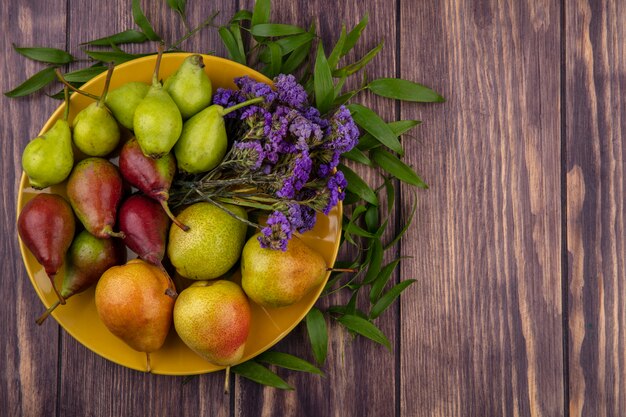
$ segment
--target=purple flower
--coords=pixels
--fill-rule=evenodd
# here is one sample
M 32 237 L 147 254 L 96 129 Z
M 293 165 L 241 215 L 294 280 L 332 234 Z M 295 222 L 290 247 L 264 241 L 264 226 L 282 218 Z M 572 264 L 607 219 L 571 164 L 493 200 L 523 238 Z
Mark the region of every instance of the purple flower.
M 265 153 L 262 146 L 259 141 L 251 140 L 249 141 L 239 142 L 235 142 L 233 159 L 242 159 L 240 163 L 250 170 L 255 171 L 259 169 L 265 158 Z
M 324 144 L 324 148 L 329 149 L 333 149 L 341 153 L 347 152 L 353 148 L 357 144 L 359 135 L 359 131 L 348 109 L 344 106 L 341 106 L 330 119 L 330 124 L 328 136 L 332 139 Z
M 267 221 L 267 226 L 262 229 L 261 234 L 258 238 L 261 247 L 285 251 L 287 247 L 288 240 L 291 239 L 293 232 L 292 226 L 284 213 L 275 210 L 269 217 Z
M 291 164 L 290 166 L 292 169 L 290 173 L 287 173 L 286 178 L 281 188 L 275 193 L 279 198 L 291 199 L 295 198 L 296 192 L 301 190 L 308 181 L 312 166 L 312 161 L 308 153 L 306 151 L 299 154 Z
M 235 84 L 239 87 L 242 94 L 250 97 L 247 98 L 261 97 L 265 97 L 265 102 L 269 104 L 274 101 L 276 97 L 276 93 L 271 86 L 262 82 L 258 82 L 254 80 L 247 76 L 242 77 L 235 78 Z
M 338 171 L 328 179 L 327 188 L 329 192 L 329 200 L 327 206 L 323 210 L 324 214 L 328 215 L 328 214 L 333 207 L 337 205 L 337 203 L 345 198 L 345 189 L 347 185 L 347 182 L 342 172 Z
M 308 103 L 308 97 L 306 92 L 302 86 L 298 83 L 293 75 L 280 74 L 274 79 L 278 100 L 294 108 L 301 108 Z
M 332 173 L 333 170 L 338 166 L 341 154 L 342 153 L 337 151 L 333 151 L 328 162 L 324 162 L 320 164 L 317 170 L 317 175 L 321 178 L 325 178 Z

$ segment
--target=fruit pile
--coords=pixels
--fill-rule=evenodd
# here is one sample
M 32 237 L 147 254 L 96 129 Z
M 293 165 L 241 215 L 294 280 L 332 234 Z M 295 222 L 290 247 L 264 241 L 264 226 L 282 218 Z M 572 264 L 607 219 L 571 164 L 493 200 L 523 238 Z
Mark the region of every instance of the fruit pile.
M 264 100 L 257 97 L 226 108 L 212 103 L 212 86 L 200 55 L 190 55 L 163 84 L 158 77 L 161 56 L 159 52 L 151 86 L 137 82 L 128 83 L 108 93 L 113 67 L 109 68 L 103 93 L 96 101 L 78 113 L 70 125 L 68 87 L 64 118 L 57 121 L 51 129 L 31 141 L 24 150 L 22 164 L 32 188 L 41 189 L 66 181 L 67 200 L 60 195 L 40 193 L 27 202 L 19 214 L 18 231 L 22 241 L 46 271 L 58 299 L 37 321 L 40 325 L 55 308 L 66 303 L 66 299 L 96 284 L 95 303 L 99 317 L 109 330 L 135 350 L 146 353 L 148 372 L 150 368 L 150 353 L 161 348 L 172 324 L 183 342 L 203 358 L 216 365 L 229 366 L 241 360 L 249 333 L 251 317 L 249 299 L 263 307 L 283 307 L 296 303 L 324 280 L 328 269 L 324 259 L 295 236 L 282 251 L 263 247 L 258 233 L 248 238 L 248 212 L 245 207 L 226 203 L 196 202 L 183 206 L 176 217 L 168 206 L 170 188 L 176 175 L 198 174 L 210 171 L 221 163 L 229 148 L 224 118 L 229 113 Z M 179 275 L 196 281 L 186 288 L 177 288 L 163 264 L 166 259 Z M 241 286 L 224 276 L 240 262 Z M 54 281 L 65 264 L 63 281 L 60 291 Z M 135 134 L 123 141 L 120 126 Z M 127 247 L 139 257 L 127 262 Z M 118 166 L 109 160 L 119 148 Z

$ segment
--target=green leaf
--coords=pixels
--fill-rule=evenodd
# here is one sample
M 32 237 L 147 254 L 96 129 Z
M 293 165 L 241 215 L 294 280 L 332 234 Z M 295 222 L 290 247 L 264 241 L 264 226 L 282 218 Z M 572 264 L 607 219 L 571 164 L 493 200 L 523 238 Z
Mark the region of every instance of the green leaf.
M 323 375 L 323 372 L 318 368 L 312 364 L 298 357 L 285 353 L 270 351 L 266 351 L 255 358 L 255 360 L 266 363 L 278 366 L 286 369 Z
M 270 61 L 267 75 L 269 78 L 273 78 L 281 72 L 282 59 L 282 55 L 280 46 L 273 42 L 269 42 L 267 45 L 270 52 Z
M 328 63 L 331 70 L 334 70 L 337 66 L 340 58 L 347 38 L 346 29 L 345 25 L 342 25 L 342 30 L 340 36 L 331 53 L 328 58 Z
M 148 40 L 147 36 L 142 32 L 135 30 L 131 29 L 108 36 L 80 44 L 83 45 L 105 46 L 114 45 L 130 43 L 142 43 Z
M 344 316 L 347 315 L 352 315 L 356 314 L 357 309 L 356 308 L 356 304 L 358 296 L 358 291 L 354 291 L 348 303 L 346 304 L 344 312 Z
M 398 265 L 401 260 L 400 258 L 392 261 L 384 266 L 378 275 L 376 279 L 372 285 L 370 292 L 370 300 L 373 304 L 378 299 L 384 288 L 387 284 L 390 278 L 392 273 Z
M 349 151 L 342 154 L 342 156 L 346 158 L 362 164 L 364 165 L 371 166 L 372 164 L 371 160 L 359 149 L 355 147 Z
M 370 312 L 370 318 L 375 319 L 386 310 L 403 291 L 416 281 L 412 279 L 403 281 L 393 287 L 386 293 L 375 303 Z
M 371 322 L 356 315 L 344 315 L 339 318 L 338 321 L 350 330 L 384 346 L 391 351 L 391 346 L 389 340 L 382 332 L 382 331 Z
M 266 23 L 254 25 L 251 29 L 251 34 L 256 37 L 270 37 L 285 36 L 299 34 L 305 32 L 304 29 L 297 26 L 285 24 L 275 24 Z
M 294 50 L 289 56 L 283 65 L 282 69 L 284 73 L 289 74 L 295 72 L 309 55 L 312 45 L 312 41 L 309 41 L 302 46 Z
M 359 226 L 352 222 L 350 222 L 344 226 L 343 227 L 344 232 L 352 234 L 363 237 L 372 238 L 376 237 L 375 236 L 375 235 L 365 230 Z
M 395 187 L 393 183 L 387 178 L 385 177 L 384 181 L 384 185 L 386 190 L 387 200 L 387 205 L 389 211 L 394 205 L 395 199 Z
M 404 223 L 404 225 L 400 232 L 396 235 L 392 241 L 386 245 L 384 249 L 386 250 L 394 246 L 402 237 L 405 234 L 412 222 L 416 211 L 417 205 L 415 193 L 414 194 L 414 198 L 411 210 L 411 213 L 408 219 Z
M 269 22 L 271 11 L 271 0 L 257 0 L 254 7 L 253 12 L 251 19 L 251 24 L 253 27 L 260 24 L 264 24 Z
M 235 366 L 231 367 L 231 369 L 234 373 L 258 383 L 277 388 L 287 390 L 293 390 L 293 388 L 277 375 L 267 368 L 252 360 L 250 360 Z
M 223 26 L 218 29 L 219 35 L 227 49 L 230 59 L 237 62 L 246 65 L 245 58 L 240 52 L 240 50 L 236 40 L 231 31 L 227 27 Z
M 93 59 L 98 61 L 107 62 L 113 62 L 117 65 L 124 62 L 135 59 L 142 56 L 146 56 L 149 54 L 130 54 L 125 52 L 107 51 L 94 51 L 84 50 L 85 53 Z
M 377 206 L 370 206 L 367 210 L 364 217 L 365 219 L 365 223 L 369 232 L 374 233 L 378 229 L 379 223 L 379 214 Z
M 66 64 L 74 61 L 74 57 L 66 51 L 54 48 L 47 48 L 43 47 L 39 48 L 23 47 L 18 47 L 13 45 L 14 50 L 20 54 L 32 60 L 53 64 Z
M 395 177 L 404 182 L 421 188 L 428 189 L 427 185 L 413 170 L 394 155 L 382 149 L 375 149 L 370 152 L 371 159 L 380 167 Z
M 252 12 L 248 10 L 242 9 L 235 13 L 231 19 L 230 22 L 239 22 L 248 20 L 248 21 L 252 20 Z
M 369 263 L 368 270 L 363 280 L 363 284 L 368 284 L 374 281 L 379 274 L 383 259 L 383 253 L 384 255 L 382 244 L 380 238 L 375 238 L 371 250 L 372 255 Z
M 355 45 L 359 39 L 363 31 L 367 25 L 369 20 L 368 14 L 366 13 L 361 20 L 348 34 L 345 41 L 341 55 L 342 56 L 346 55 Z
M 312 349 L 315 359 L 318 364 L 323 365 L 325 362 L 327 354 L 328 338 L 327 325 L 323 313 L 315 307 L 313 307 L 306 316 L 306 323 L 308 335 L 310 340 Z
M 141 8 L 139 0 L 132 0 L 132 10 L 133 18 L 135 23 L 143 32 L 149 40 L 156 41 L 160 41 L 161 39 L 154 31 L 150 23 L 144 14 Z
M 315 37 L 313 33 L 307 32 L 297 35 L 289 36 L 276 40 L 275 43 L 280 46 L 281 50 L 281 55 L 284 56 L 304 45 L 310 41 Z M 261 53 L 259 55 L 259 59 L 263 62 L 270 62 L 270 52 L 267 48 Z
M 366 66 L 382 49 L 384 45 L 384 41 L 382 41 L 359 60 L 357 62 L 350 64 L 346 66 L 333 71 L 333 77 L 349 76 L 357 72 Z
M 388 125 L 396 136 L 399 137 L 417 125 L 421 124 L 421 121 L 415 120 L 401 120 L 388 123 Z M 381 143 L 374 138 L 371 134 L 365 134 L 359 139 L 358 148 L 363 151 L 372 149 L 381 146 Z
M 99 65 L 94 66 L 78 70 L 66 73 L 64 76 L 65 80 L 69 82 L 83 83 L 88 81 L 101 73 L 107 71 L 107 66 Z
M 332 105 L 334 97 L 334 86 L 332 80 L 331 71 L 325 56 L 323 46 L 319 41 L 318 46 L 314 70 L 314 86 L 316 105 L 321 114 L 326 114 Z
M 408 80 L 393 78 L 381 78 L 370 82 L 367 86 L 369 90 L 378 95 L 384 97 L 406 101 L 419 102 L 444 102 L 445 100 L 442 96 L 426 86 Z
M 186 2 L 186 0 L 167 0 L 167 2 L 170 8 L 178 13 L 183 17 L 185 16 Z
M 55 67 L 50 66 L 38 72 L 17 87 L 7 92 L 3 92 L 5 96 L 13 98 L 25 96 L 33 93 L 41 89 L 56 79 Z
M 397 137 L 391 129 L 388 124 L 383 121 L 375 112 L 368 108 L 354 103 L 347 106 L 351 113 L 355 122 L 366 131 L 381 143 L 399 154 L 403 154 L 403 149 Z
M 340 169 L 344 175 L 348 183 L 347 190 L 355 194 L 364 200 L 374 205 L 378 205 L 378 198 L 374 192 L 367 183 L 360 178 L 356 173 L 346 166 L 342 164 L 339 164 L 338 169 Z
M 236 43 L 239 53 L 239 54 L 242 58 L 244 62 L 243 63 L 245 66 L 246 62 L 246 55 L 242 37 L 240 25 L 239 25 L 235 23 L 231 24 L 229 29 Z

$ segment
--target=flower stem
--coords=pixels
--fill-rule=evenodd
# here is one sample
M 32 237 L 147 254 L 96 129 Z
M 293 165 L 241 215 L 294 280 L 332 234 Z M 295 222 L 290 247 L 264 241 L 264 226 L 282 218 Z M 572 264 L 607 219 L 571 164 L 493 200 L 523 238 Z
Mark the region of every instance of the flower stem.
M 222 116 L 224 116 L 234 111 L 246 106 L 257 103 L 263 102 L 266 99 L 263 97 L 257 97 L 246 101 L 227 108 L 222 112 Z
M 85 96 L 91 98 L 95 100 L 100 100 L 100 96 L 97 96 L 84 91 L 79 89 L 75 87 L 65 80 L 65 79 L 58 68 L 55 71 L 56 75 L 60 82 L 73 91 Z

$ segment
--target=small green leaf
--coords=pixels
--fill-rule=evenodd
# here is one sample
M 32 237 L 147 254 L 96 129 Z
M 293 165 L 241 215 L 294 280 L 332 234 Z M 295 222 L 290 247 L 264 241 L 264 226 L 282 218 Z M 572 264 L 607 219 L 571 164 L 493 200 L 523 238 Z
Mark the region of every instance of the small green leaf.
M 357 62 L 350 64 L 346 66 L 333 71 L 333 77 L 349 76 L 357 72 L 366 66 L 382 49 L 384 45 L 384 41 L 381 41 L 378 45 L 371 50 L 359 60 Z
M 167 0 L 167 2 L 170 8 L 178 13 L 183 17 L 185 16 L 186 2 L 186 0 Z
M 227 27 L 223 26 L 218 29 L 219 35 L 227 49 L 230 59 L 237 62 L 242 64 L 246 64 L 245 57 L 241 55 L 238 44 L 230 30 Z
M 135 30 L 131 29 L 108 36 L 80 44 L 83 45 L 105 46 L 114 45 L 130 43 L 142 43 L 148 40 L 147 36 L 142 32 Z
M 302 46 L 306 44 L 314 38 L 314 33 L 306 32 L 298 35 L 289 36 L 276 40 L 275 43 L 280 46 L 282 56 L 285 56 Z M 263 62 L 270 62 L 270 52 L 267 48 L 261 53 L 259 55 L 259 59 Z
M 345 315 L 352 315 L 356 314 L 357 309 L 356 308 L 356 304 L 358 296 L 358 291 L 354 291 L 349 301 L 346 305 L 344 312 Z
M 277 388 L 287 390 L 293 390 L 293 388 L 277 375 L 267 368 L 252 360 L 250 360 L 235 366 L 231 367 L 231 369 L 234 373 L 258 383 Z
M 399 137 L 417 125 L 421 124 L 421 121 L 415 120 L 401 120 L 388 123 L 388 125 L 396 136 Z M 370 134 L 366 134 L 361 137 L 357 146 L 360 150 L 364 151 L 376 148 L 382 145 Z
M 107 71 L 107 67 L 100 65 L 94 66 L 78 70 L 66 73 L 64 76 L 65 80 L 69 82 L 83 83 L 88 81 L 101 73 Z
M 14 50 L 20 54 L 32 60 L 53 64 L 66 64 L 74 61 L 74 57 L 66 51 L 54 48 L 47 48 L 43 47 L 39 48 L 19 47 L 13 45 Z
M 386 190 L 387 200 L 387 205 L 388 209 L 389 209 L 394 206 L 395 198 L 395 187 L 393 183 L 387 178 L 385 177 L 384 181 L 384 185 Z
M 243 63 L 245 66 L 246 62 L 246 55 L 241 32 L 241 28 L 239 24 L 234 23 L 232 24 L 231 24 L 229 29 L 236 43 L 239 52 L 239 56 L 241 56 L 244 62 Z
M 267 46 L 270 51 L 270 61 L 268 69 L 268 73 L 266 74 L 269 78 L 273 78 L 281 72 L 282 59 L 282 55 L 280 46 L 273 42 L 268 42 Z
M 395 236 L 393 240 L 386 245 L 384 249 L 386 250 L 394 246 L 402 237 L 405 234 L 412 222 L 416 211 L 417 205 L 415 193 L 414 194 L 414 198 L 411 210 L 411 213 L 408 219 L 404 223 L 404 225 L 399 233 Z
M 235 22 L 248 21 L 252 20 L 252 12 L 248 10 L 242 9 L 235 13 L 231 19 L 230 22 Z
M 424 189 L 428 188 L 427 184 L 407 165 L 395 156 L 392 154 L 382 149 L 375 149 L 370 152 L 371 159 L 380 167 L 395 177 L 404 182 Z
M 47 67 L 34 75 L 12 90 L 4 93 L 5 96 L 13 98 L 25 96 L 33 93 L 41 89 L 56 79 L 55 67 Z
M 386 310 L 403 291 L 416 281 L 412 279 L 403 281 L 393 287 L 379 299 L 376 303 L 372 308 L 370 312 L 370 318 L 375 319 Z
M 325 362 L 327 354 L 328 338 L 327 325 L 323 313 L 315 307 L 313 307 L 306 316 L 306 325 L 308 334 L 315 359 L 319 365 L 323 365 Z
M 367 183 L 360 178 L 356 173 L 346 166 L 342 164 L 339 164 L 338 168 L 343 172 L 344 176 L 348 183 L 347 190 L 355 194 L 364 200 L 374 205 L 378 205 L 378 198 L 374 192 Z
M 124 62 L 135 59 L 142 56 L 146 56 L 150 54 L 130 54 L 125 52 L 107 51 L 94 51 L 84 50 L 85 53 L 93 59 L 98 61 L 105 62 L 113 62 L 117 65 Z
M 351 113 L 355 122 L 381 143 L 399 154 L 403 154 L 403 149 L 397 137 L 391 129 L 388 124 L 383 121 L 375 112 L 370 109 L 359 104 L 354 103 L 347 106 Z
M 356 315 L 344 315 L 339 318 L 338 321 L 350 330 L 384 346 L 391 351 L 391 345 L 387 337 L 382 332 L 382 331 L 371 322 Z
M 285 62 L 283 66 L 283 72 L 287 74 L 295 72 L 309 55 L 312 45 L 312 41 L 309 41 L 301 47 L 293 51 L 289 56 Z
M 398 265 L 402 259 L 396 259 L 391 262 L 385 265 L 380 272 L 372 285 L 370 292 L 370 300 L 373 304 L 378 299 L 384 288 L 387 284 L 390 278 L 392 273 Z
M 346 158 L 362 164 L 364 165 L 371 166 L 372 164 L 371 160 L 359 149 L 355 147 L 349 151 L 342 154 L 342 156 Z
M 347 223 L 344 227 L 343 225 L 343 230 L 347 233 L 353 234 L 358 236 L 370 238 L 374 238 L 376 236 L 375 235 L 365 230 L 359 226 L 352 222 Z
M 343 48 L 345 44 L 347 35 L 346 33 L 346 29 L 345 25 L 342 25 L 342 30 L 340 36 L 331 53 L 328 58 L 329 67 L 333 70 L 337 67 L 339 60 L 343 51 Z
M 332 80 L 331 72 L 327 61 L 321 41 L 318 45 L 314 71 L 314 86 L 316 105 L 321 114 L 327 113 L 333 103 L 334 95 L 334 86 Z
M 318 368 L 312 364 L 298 357 L 285 353 L 270 351 L 266 351 L 254 359 L 257 361 L 262 362 L 278 366 L 286 369 L 323 375 L 323 372 Z
M 365 223 L 369 232 L 374 233 L 378 229 L 379 225 L 379 214 L 377 206 L 369 206 L 366 212 L 364 217 L 365 219 Z
M 383 259 L 383 254 L 384 254 L 380 238 L 375 238 L 371 250 L 372 255 L 369 263 L 368 270 L 363 280 L 363 284 L 368 284 L 374 281 L 379 274 Z
M 254 7 L 253 12 L 251 19 L 251 24 L 253 27 L 260 24 L 264 24 L 269 22 L 271 11 L 271 0 L 257 0 Z
M 419 102 L 444 102 L 445 100 L 442 96 L 426 86 L 407 80 L 394 78 L 381 78 L 368 83 L 368 89 L 379 96 L 406 101 Z
M 348 34 L 345 41 L 341 55 L 342 56 L 346 55 L 355 45 L 359 39 L 363 31 L 367 25 L 369 20 L 368 14 L 366 13 L 361 20 Z
M 256 37 L 270 37 L 285 36 L 299 34 L 305 32 L 305 30 L 297 26 L 285 24 L 275 24 L 266 23 L 254 25 L 251 29 L 251 34 Z
M 149 40 L 156 41 L 160 41 L 161 39 L 154 31 L 150 23 L 144 14 L 141 8 L 139 0 L 132 0 L 132 10 L 133 18 L 135 23 L 143 32 Z

